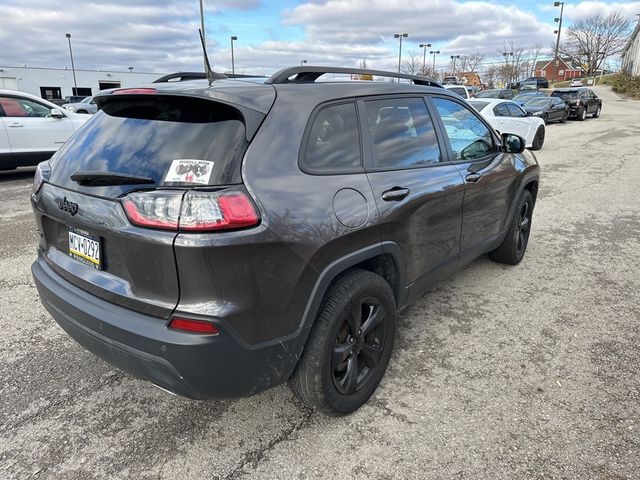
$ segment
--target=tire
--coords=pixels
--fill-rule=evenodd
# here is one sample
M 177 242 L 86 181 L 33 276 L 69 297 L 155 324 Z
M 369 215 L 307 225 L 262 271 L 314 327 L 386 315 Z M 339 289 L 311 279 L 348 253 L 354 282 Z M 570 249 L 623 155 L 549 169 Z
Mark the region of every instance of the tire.
M 532 195 L 528 190 L 524 190 L 521 195 L 505 238 L 500 246 L 490 253 L 490 258 L 496 262 L 513 265 L 519 264 L 525 254 L 529 238 L 534 204 Z
M 601 106 L 599 105 L 596 110 L 593 114 L 592 117 L 595 118 L 599 118 L 601 113 Z
M 379 275 L 363 270 L 350 270 L 338 279 L 330 288 L 326 294 L 316 322 L 302 356 L 289 382 L 294 394 L 307 406 L 330 415 L 344 415 L 355 411 L 369 399 L 384 376 L 394 345 L 396 330 L 396 307 L 394 295 L 388 283 Z M 374 323 L 367 327 L 367 320 Z
M 565 112 L 561 119 L 560 118 L 560 123 L 566 123 L 569 117 L 569 112 Z
M 531 150 L 540 150 L 542 147 L 544 143 L 545 137 L 545 128 L 543 125 L 539 126 L 534 137 L 532 144 Z
M 587 107 L 583 107 L 580 112 L 578 112 L 577 116 L 577 120 L 582 121 L 584 121 L 585 120 L 587 115 L 586 108 Z

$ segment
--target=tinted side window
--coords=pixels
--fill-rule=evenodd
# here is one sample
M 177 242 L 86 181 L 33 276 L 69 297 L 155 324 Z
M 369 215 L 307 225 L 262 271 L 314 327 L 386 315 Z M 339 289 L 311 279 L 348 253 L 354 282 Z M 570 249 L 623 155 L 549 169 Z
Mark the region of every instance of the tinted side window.
M 505 103 L 500 103 L 495 106 L 493 110 L 495 116 L 504 117 L 505 117 L 509 116 L 509 112 L 507 108 Z
M 506 104 L 507 108 L 509 112 L 509 116 L 514 117 L 525 117 L 526 115 L 517 105 L 513 104 Z
M 357 170 L 361 165 L 360 143 L 355 103 L 346 103 L 342 104 L 329 106 L 319 111 L 313 120 L 307 141 L 303 160 L 304 166 L 314 173 L 342 173 Z
M 440 150 L 432 121 L 422 98 L 405 98 L 371 101 L 365 101 L 366 118 L 373 147 L 373 168 L 408 168 L 437 163 L 441 161 Z
M 485 124 L 473 113 L 468 109 L 456 102 L 447 99 L 435 97 L 433 101 L 442 119 L 456 160 L 467 160 L 481 158 L 495 151 L 492 134 Z

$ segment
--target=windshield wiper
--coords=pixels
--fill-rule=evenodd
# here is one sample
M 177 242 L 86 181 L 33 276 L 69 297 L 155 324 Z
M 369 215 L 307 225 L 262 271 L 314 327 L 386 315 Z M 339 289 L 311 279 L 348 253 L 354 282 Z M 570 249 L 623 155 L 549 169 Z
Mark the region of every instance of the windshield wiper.
M 156 182 L 151 178 L 114 172 L 84 171 L 77 171 L 70 176 L 71 180 L 76 182 L 83 186 L 99 186 L 122 185 L 145 184 L 152 184 Z

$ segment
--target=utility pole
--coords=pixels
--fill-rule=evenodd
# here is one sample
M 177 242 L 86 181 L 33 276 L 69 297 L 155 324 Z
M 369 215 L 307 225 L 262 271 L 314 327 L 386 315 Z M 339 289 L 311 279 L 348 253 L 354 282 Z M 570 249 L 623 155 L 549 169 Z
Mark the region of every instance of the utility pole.
M 401 71 L 401 61 L 402 43 L 402 39 L 408 37 L 408 33 L 397 33 L 399 34 L 394 34 L 394 38 L 399 38 L 399 49 L 398 68 L 398 72 L 400 75 Z M 398 83 L 400 82 L 400 78 L 398 78 Z
M 74 81 L 74 87 L 75 91 L 73 93 L 75 96 L 77 93 L 77 84 L 75 70 L 73 57 L 71 43 L 71 35 L 70 33 L 66 33 L 66 37 L 68 40 L 69 49 L 70 53 L 71 63 Z
M 554 22 L 559 22 L 558 29 L 554 31 L 557 35 L 555 50 L 554 63 L 554 67 L 553 72 L 554 70 L 553 80 L 555 80 L 558 74 L 559 60 L 558 56 L 559 52 L 559 45 L 561 33 L 562 23 L 563 14 L 564 2 L 554 1 L 554 7 L 561 7 L 560 17 L 555 17 Z

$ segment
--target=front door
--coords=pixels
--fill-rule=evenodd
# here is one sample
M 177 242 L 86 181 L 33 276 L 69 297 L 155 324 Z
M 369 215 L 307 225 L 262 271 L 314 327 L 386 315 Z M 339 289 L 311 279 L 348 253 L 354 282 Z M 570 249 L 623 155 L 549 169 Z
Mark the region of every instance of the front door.
M 403 253 L 410 300 L 422 294 L 427 286 L 455 267 L 458 259 L 464 185 L 455 165 L 446 163 L 446 151 L 436 133 L 435 122 L 423 97 L 404 97 L 366 99 L 358 102 L 365 148 L 365 165 L 378 210 L 381 224 L 381 241 L 392 241 L 399 245 Z
M 465 182 L 465 192 L 463 204 L 463 217 L 461 239 L 461 256 L 474 257 L 493 244 L 505 230 L 511 201 L 513 197 L 517 176 L 509 154 L 502 153 L 490 128 L 473 109 L 463 103 L 449 98 L 434 96 L 432 101 L 439 114 L 449 141 L 449 153 Z

